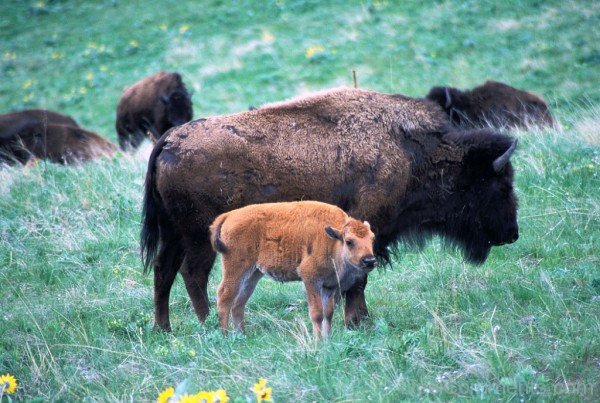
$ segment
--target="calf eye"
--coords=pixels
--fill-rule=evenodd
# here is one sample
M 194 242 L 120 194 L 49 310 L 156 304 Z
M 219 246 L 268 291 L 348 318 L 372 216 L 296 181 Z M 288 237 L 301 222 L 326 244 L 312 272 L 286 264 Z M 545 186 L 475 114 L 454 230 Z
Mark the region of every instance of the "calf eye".
M 346 240 L 346 244 L 349 248 L 353 248 L 354 246 L 354 241 L 352 240 Z

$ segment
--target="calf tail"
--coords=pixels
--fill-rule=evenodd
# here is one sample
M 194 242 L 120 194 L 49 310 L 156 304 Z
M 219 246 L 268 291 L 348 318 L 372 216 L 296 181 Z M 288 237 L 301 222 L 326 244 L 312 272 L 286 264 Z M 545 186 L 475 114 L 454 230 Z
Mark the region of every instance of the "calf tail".
M 159 223 L 161 215 L 165 215 L 165 211 L 163 203 L 156 189 L 156 185 L 155 181 L 156 177 L 156 160 L 162 150 L 164 143 L 165 135 L 155 145 L 149 159 L 144 188 L 144 194 L 142 212 L 142 227 L 140 237 L 140 243 L 141 255 L 144 268 L 144 274 L 149 273 L 149 267 L 156 256 L 160 241 L 160 232 Z
M 210 238 L 213 249 L 218 252 L 223 253 L 227 253 L 228 249 L 221 239 L 221 229 L 226 217 L 225 213 L 217 218 L 213 224 L 210 228 Z

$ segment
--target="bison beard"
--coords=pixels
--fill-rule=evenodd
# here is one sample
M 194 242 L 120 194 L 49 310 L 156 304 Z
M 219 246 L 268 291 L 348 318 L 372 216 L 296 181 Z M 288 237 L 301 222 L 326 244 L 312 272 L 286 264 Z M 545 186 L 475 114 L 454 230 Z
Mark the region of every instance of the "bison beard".
M 215 258 L 208 236 L 208 227 L 217 215 L 249 204 L 299 200 L 317 200 L 339 206 L 351 215 L 369 221 L 377 237 L 375 249 L 381 261 L 390 262 L 390 250 L 399 240 L 422 244 L 434 233 L 461 249 L 468 261 L 479 264 L 485 260 L 492 246 L 513 242 L 518 236 L 516 199 L 513 190 L 513 171 L 509 159 L 515 145 L 513 138 L 485 130 L 458 132 L 452 129 L 447 116 L 439 106 L 427 101 L 354 89 L 337 89 L 243 113 L 194 121 L 171 130 L 159 140 L 150 157 L 145 187 L 141 248 L 145 270 L 154 261 L 154 295 L 156 324 L 164 330 L 170 329 L 168 302 L 171 287 L 177 272 L 181 273 L 198 318 L 203 321 L 209 312 L 207 288 L 208 277 Z M 366 280 L 351 287 L 345 294 L 345 320 L 347 324 L 357 323 L 368 313 L 364 297 Z

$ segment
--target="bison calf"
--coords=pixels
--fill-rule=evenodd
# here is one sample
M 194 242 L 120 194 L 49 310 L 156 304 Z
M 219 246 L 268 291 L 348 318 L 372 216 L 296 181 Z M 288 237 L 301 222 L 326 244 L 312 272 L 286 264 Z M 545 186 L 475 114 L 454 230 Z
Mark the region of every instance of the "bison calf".
M 117 107 L 116 118 L 116 128 L 121 149 L 137 148 L 148 133 L 155 140 L 160 138 L 162 134 L 172 127 L 180 125 L 191 120 L 193 115 L 191 98 L 179 74 L 174 72 L 160 72 L 135 83 L 135 84 L 125 89 Z
M 363 223 L 350 217 L 340 208 L 325 203 L 313 201 L 270 203 L 248 206 L 219 215 L 210 227 L 213 249 L 222 254 L 223 274 L 217 295 L 217 307 L 221 328 L 227 331 L 230 311 L 235 330 L 243 331 L 244 307 L 260 278 L 265 274 L 278 281 L 303 281 L 306 291 L 310 316 L 316 337 L 328 336 L 335 303 L 341 292 L 345 291 L 375 267 L 376 261 L 373 252 L 374 235 L 367 221 Z
M 553 127 L 555 123 L 546 103 L 542 99 L 535 95 L 496 81 L 488 80 L 482 85 L 466 91 L 450 87 L 433 87 L 425 98 L 442 106 L 455 125 L 470 128 L 484 128 L 489 126 L 501 128 L 506 127 L 519 127 L 526 128 L 531 125 Z

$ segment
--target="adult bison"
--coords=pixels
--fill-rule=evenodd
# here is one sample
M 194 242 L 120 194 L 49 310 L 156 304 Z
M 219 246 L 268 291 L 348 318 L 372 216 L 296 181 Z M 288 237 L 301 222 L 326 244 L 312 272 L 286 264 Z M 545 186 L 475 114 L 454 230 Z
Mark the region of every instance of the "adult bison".
M 451 87 L 433 87 L 425 98 L 441 105 L 455 125 L 465 128 L 481 128 L 488 127 L 507 128 L 517 127 L 526 128 L 532 125 L 543 127 L 553 127 L 555 123 L 546 103 L 539 97 L 533 94 L 496 81 L 488 80 L 483 85 L 464 91 Z
M 0 135 L 0 163 L 12 164 L 17 163 L 24 164 L 32 158 L 46 159 L 56 163 L 69 164 L 87 161 L 102 156 L 111 156 L 116 150 L 116 146 L 101 136 L 93 132 L 85 130 L 79 127 L 65 124 L 31 122 L 5 132 Z
M 117 107 L 116 116 L 116 128 L 121 149 L 137 148 L 148 133 L 156 140 L 169 129 L 187 122 L 191 120 L 193 113 L 191 99 L 179 73 L 162 71 L 140 81 L 125 89 Z
M 7 138 L 11 137 L 25 126 L 33 124 L 64 124 L 78 127 L 78 123 L 71 117 L 53 111 L 42 109 L 29 109 L 20 111 L 8 113 L 0 115 L 0 138 Z
M 242 113 L 197 120 L 171 130 L 158 141 L 149 159 L 142 214 L 141 249 L 146 272 L 154 260 L 154 298 L 156 323 L 161 329 L 170 330 L 168 299 L 177 271 L 181 273 L 198 318 L 203 321 L 209 313 L 207 282 L 215 257 L 209 238 L 209 225 L 221 213 L 254 203 L 302 200 L 318 200 L 339 206 L 351 215 L 369 221 L 377 238 L 375 250 L 380 259 L 389 262 L 389 247 L 402 239 L 420 242 L 437 233 L 463 250 L 467 260 L 476 264 L 485 261 L 492 246 L 514 242 L 518 236 L 516 199 L 513 190 L 513 171 L 509 158 L 517 144 L 513 138 L 486 130 L 458 132 L 451 128 L 446 115 L 438 106 L 427 101 L 354 89 L 336 89 Z M 347 324 L 358 322 L 367 312 L 364 296 L 365 280 L 354 284 L 346 293 L 345 319 Z

